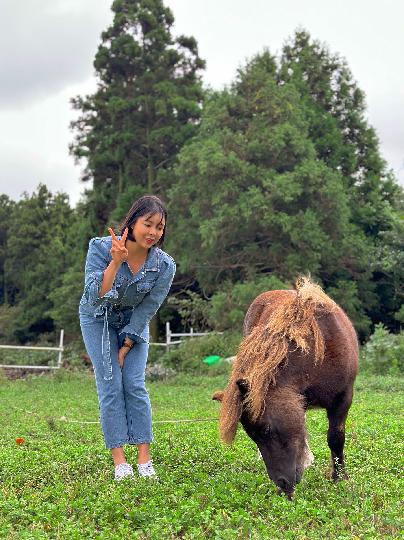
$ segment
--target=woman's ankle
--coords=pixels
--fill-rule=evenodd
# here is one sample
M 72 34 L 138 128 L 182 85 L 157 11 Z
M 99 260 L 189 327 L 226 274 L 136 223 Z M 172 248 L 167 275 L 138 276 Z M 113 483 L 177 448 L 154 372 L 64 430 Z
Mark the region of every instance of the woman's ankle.
M 127 463 L 126 459 L 122 459 L 124 460 L 113 460 L 114 462 L 114 466 L 117 467 L 119 465 Z
M 118 447 L 116 448 L 112 448 L 111 451 L 111 455 L 115 466 L 118 466 L 119 464 L 126 463 L 126 459 L 122 447 Z

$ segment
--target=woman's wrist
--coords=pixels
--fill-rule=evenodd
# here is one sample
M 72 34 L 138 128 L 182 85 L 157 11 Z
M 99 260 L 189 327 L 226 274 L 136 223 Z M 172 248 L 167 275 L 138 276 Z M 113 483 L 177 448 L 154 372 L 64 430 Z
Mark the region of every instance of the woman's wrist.
M 123 346 L 127 347 L 132 348 L 134 344 L 134 341 L 132 340 L 127 336 L 124 338 L 123 345 Z
M 113 259 L 112 259 L 109 265 L 110 267 L 114 269 L 114 271 L 118 271 L 122 263 L 122 261 L 116 261 Z

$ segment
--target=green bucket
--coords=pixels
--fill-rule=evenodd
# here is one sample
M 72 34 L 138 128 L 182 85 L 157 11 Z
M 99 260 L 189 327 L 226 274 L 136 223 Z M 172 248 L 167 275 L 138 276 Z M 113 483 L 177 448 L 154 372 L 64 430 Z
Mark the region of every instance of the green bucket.
M 208 365 L 213 365 L 218 363 L 221 359 L 221 357 L 216 355 L 212 355 L 204 358 L 202 361 Z

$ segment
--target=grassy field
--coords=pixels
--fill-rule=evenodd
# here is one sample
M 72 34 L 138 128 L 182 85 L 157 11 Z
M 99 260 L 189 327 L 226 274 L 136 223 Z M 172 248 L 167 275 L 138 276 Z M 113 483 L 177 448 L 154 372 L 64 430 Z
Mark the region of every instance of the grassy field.
M 98 408 L 92 375 L 60 372 L 53 376 L 31 377 L 25 380 L 9 381 L 2 379 L 0 389 L 0 539 L 127 539 L 211 538 L 218 539 L 349 539 L 402 538 L 403 530 L 400 526 L 400 501 L 403 495 L 402 470 L 403 461 L 402 428 L 403 394 L 399 378 L 359 376 L 353 406 L 348 420 L 346 454 L 350 481 L 333 484 L 327 479 L 329 455 L 325 434 L 327 426 L 324 410 L 308 412 L 308 427 L 315 464 L 305 474 L 292 502 L 278 495 L 266 475 L 263 462 L 258 460 L 254 445 L 240 429 L 234 447 L 224 448 L 219 441 L 216 421 L 188 423 L 157 423 L 169 419 L 208 419 L 217 417 L 218 404 L 209 400 L 212 392 L 225 386 L 226 376 L 204 377 L 183 376 L 163 382 L 149 384 L 155 422 L 153 456 L 160 481 L 156 482 L 137 479 L 114 483 L 111 457 L 104 446 L 99 424 L 67 423 L 59 418 L 89 421 L 98 421 Z M 135 448 L 127 447 L 127 461 L 135 463 Z M 23 444 L 16 444 L 17 437 L 25 438 Z

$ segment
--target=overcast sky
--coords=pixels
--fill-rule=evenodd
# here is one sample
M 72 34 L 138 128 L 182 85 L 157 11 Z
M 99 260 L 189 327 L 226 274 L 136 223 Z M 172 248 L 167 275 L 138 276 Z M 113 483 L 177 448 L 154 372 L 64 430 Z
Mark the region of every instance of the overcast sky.
M 100 34 L 112 21 L 111 0 L 0 0 L 0 191 L 17 200 L 24 191 L 31 193 L 41 181 L 52 191 L 65 191 L 75 205 L 84 187 L 79 180 L 81 167 L 75 165 L 67 149 L 72 137 L 68 124 L 75 116 L 68 101 L 72 96 L 92 92 L 95 87 L 92 64 L 100 39 Z M 404 2 L 400 0 L 331 0 L 166 0 L 176 19 L 174 34 L 194 35 L 199 45 L 200 56 L 208 62 L 204 78 L 206 84 L 218 89 L 234 80 L 237 68 L 245 63 L 246 59 L 268 47 L 273 54 L 279 53 L 284 42 L 300 25 L 308 30 L 314 38 L 327 43 L 332 52 L 337 52 L 346 58 L 356 80 L 367 96 L 368 117 L 379 136 L 382 154 L 404 186 L 404 74 L 402 57 L 404 50 Z

